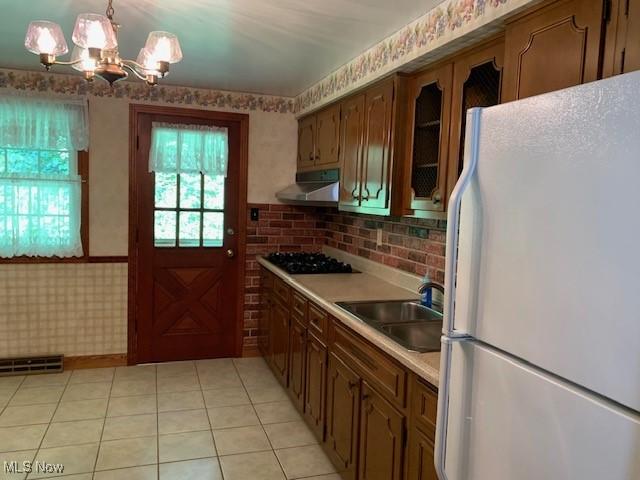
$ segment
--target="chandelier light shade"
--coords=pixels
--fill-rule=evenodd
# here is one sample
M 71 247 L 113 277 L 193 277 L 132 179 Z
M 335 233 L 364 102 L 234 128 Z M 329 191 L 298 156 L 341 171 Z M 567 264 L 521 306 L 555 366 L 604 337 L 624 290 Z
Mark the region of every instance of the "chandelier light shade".
M 56 56 L 63 55 L 68 52 L 68 47 L 61 28 L 58 24 L 48 21 L 32 21 L 28 27 L 24 43 L 27 50 L 38 55 L 42 54 Z
M 117 35 L 119 26 L 113 19 L 114 11 L 112 4 L 114 0 L 108 0 L 106 15 L 87 13 L 78 15 L 72 35 L 73 41 L 75 45 L 69 61 L 60 61 L 55 58 L 68 53 L 68 47 L 60 26 L 50 21 L 33 21 L 29 25 L 25 39 L 25 47 L 32 53 L 39 55 L 41 64 L 48 70 L 54 65 L 65 65 L 83 73 L 86 80 L 90 81 L 97 76 L 111 84 L 128 77 L 130 73 L 152 85 L 156 85 L 159 79 L 168 75 L 170 64 L 179 62 L 182 58 L 182 53 L 178 39 L 174 34 L 162 31 L 154 31 L 149 34 L 145 47 L 141 49 L 137 61 L 123 59 L 119 56 Z

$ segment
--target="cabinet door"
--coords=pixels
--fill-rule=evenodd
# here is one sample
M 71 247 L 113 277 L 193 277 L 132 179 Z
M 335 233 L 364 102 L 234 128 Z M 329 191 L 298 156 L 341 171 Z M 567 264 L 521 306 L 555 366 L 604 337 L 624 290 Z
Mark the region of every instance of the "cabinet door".
M 287 385 L 288 373 L 289 332 L 289 311 L 277 301 L 273 299 L 272 303 L 270 333 L 270 340 L 272 347 L 272 367 L 281 383 L 285 386 Z
M 271 279 L 268 273 L 261 269 L 260 282 L 260 306 L 258 322 L 258 346 L 261 354 L 267 360 L 271 358 L 269 335 L 270 323 L 271 297 L 271 289 L 268 283 Z
M 316 127 L 316 115 L 310 115 L 310 116 L 300 119 L 298 126 L 298 146 L 297 169 L 300 170 L 306 170 L 313 168 L 315 160 Z
M 329 455 L 344 480 L 356 480 L 356 475 L 358 444 L 358 430 L 360 399 L 360 378 L 350 367 L 331 351 L 329 355 L 327 382 L 327 398 L 326 441 Z
M 360 181 L 362 165 L 362 150 L 365 100 L 364 95 L 360 94 L 346 100 L 342 104 L 341 108 L 342 116 L 340 124 L 340 162 L 341 166 L 340 197 L 339 202 L 341 207 L 356 207 L 360 205 L 361 185 Z
M 606 30 L 603 66 L 603 78 L 640 69 L 640 0 L 610 0 L 610 12 Z
M 602 36 L 603 8 L 603 0 L 565 0 L 560 2 L 555 2 L 509 24 L 506 29 L 505 44 L 505 59 L 502 101 L 506 102 L 577 85 L 598 79 L 600 66 L 600 56 Z
M 338 154 L 339 150 L 340 118 L 340 105 L 338 104 L 329 107 L 319 112 L 316 116 L 316 129 L 315 166 L 325 168 L 339 168 L 339 159 Z
M 437 474 L 435 470 L 434 459 L 434 445 L 431 439 L 418 428 L 413 428 L 409 434 L 408 453 L 408 465 L 407 480 L 438 480 Z
M 362 393 L 359 459 L 359 480 L 398 480 L 402 479 L 403 466 L 405 423 L 405 417 L 363 380 Z
M 369 89 L 365 93 L 364 137 L 362 159 L 362 182 L 361 205 L 369 209 L 387 209 L 389 205 L 392 127 L 394 83 L 392 79 Z
M 289 367 L 289 391 L 297 407 L 302 411 L 304 407 L 304 390 L 305 370 L 304 366 L 305 362 L 306 338 L 306 327 L 296 320 L 292 319 L 291 322 L 289 346 L 290 344 Z
M 316 436 L 320 441 L 324 440 L 325 401 L 326 383 L 327 349 L 325 345 L 310 332 L 307 336 L 305 372 L 304 414 L 312 428 Z
M 463 164 L 466 123 L 466 113 L 469 108 L 490 106 L 500 104 L 501 82 L 501 76 L 504 54 L 504 38 L 476 50 L 454 60 L 449 148 L 448 173 L 446 196 L 444 202 L 446 203 L 455 185 L 462 170 Z
M 438 68 L 424 72 L 410 80 L 409 89 L 409 103 L 408 114 L 410 121 L 408 131 L 409 138 L 407 144 L 410 149 L 407 161 L 411 161 L 411 168 L 407 169 L 403 180 L 405 213 L 412 213 L 418 216 L 427 216 L 424 212 L 443 212 L 445 208 L 449 133 L 451 101 L 452 65 L 450 63 Z

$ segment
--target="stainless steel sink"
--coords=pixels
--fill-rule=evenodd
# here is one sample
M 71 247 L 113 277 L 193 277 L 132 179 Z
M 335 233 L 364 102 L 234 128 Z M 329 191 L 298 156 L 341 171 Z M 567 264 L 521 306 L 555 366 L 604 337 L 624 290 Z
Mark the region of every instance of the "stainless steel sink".
M 374 302 L 338 302 L 337 305 L 378 330 L 401 345 L 410 350 L 421 352 L 440 351 L 440 340 L 442 325 L 442 314 L 415 301 L 376 301 Z

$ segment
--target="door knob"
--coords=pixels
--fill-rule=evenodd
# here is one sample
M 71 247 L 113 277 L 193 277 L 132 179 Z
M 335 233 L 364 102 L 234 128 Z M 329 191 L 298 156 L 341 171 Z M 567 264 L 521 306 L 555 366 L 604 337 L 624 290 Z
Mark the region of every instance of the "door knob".
M 235 254 L 234 250 L 230 249 L 229 248 L 226 252 L 228 258 L 232 258 L 236 255 Z

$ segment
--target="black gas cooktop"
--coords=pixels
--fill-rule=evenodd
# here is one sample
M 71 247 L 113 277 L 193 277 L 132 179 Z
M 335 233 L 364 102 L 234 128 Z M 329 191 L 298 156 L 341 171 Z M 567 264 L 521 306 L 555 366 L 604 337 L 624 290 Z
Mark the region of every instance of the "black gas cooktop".
M 279 252 L 277 253 L 271 253 L 266 256 L 267 260 L 281 268 L 290 274 L 309 274 L 332 273 L 354 273 L 350 264 L 346 264 L 336 259 L 320 253 L 290 252 Z

